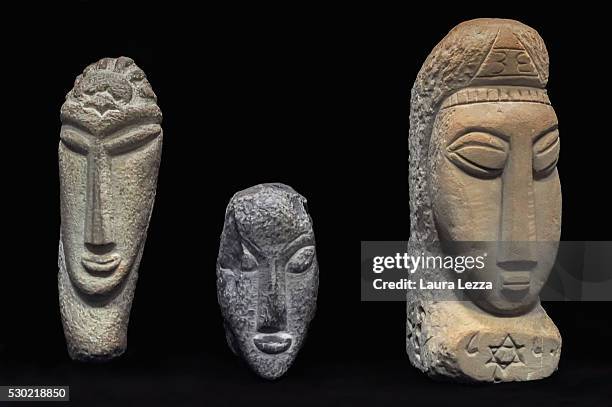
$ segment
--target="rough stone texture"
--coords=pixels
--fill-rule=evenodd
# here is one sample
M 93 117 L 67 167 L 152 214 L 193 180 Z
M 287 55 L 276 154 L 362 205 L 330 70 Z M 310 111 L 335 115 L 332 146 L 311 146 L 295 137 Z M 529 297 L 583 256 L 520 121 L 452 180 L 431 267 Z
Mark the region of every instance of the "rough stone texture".
M 507 381 L 540 379 L 549 375 L 557 368 L 561 346 L 559 332 L 539 303 L 539 291 L 549 275 L 556 255 L 561 225 L 561 189 L 556 164 L 559 153 L 557 119 L 545 90 L 548 77 L 548 55 L 542 39 L 533 29 L 517 21 L 496 19 L 476 19 L 458 25 L 435 47 L 421 68 L 412 90 L 409 145 L 410 151 L 409 169 L 412 255 L 477 255 L 487 252 L 490 260 L 482 274 L 467 273 L 463 278 L 493 282 L 493 289 L 484 293 L 467 292 L 469 301 L 445 301 L 434 291 L 409 290 L 407 300 L 407 351 L 412 364 L 433 377 L 469 381 Z M 453 271 L 426 269 L 421 277 L 430 281 L 454 281 L 457 277 Z M 445 242 L 482 242 L 465 246 L 464 251 L 445 253 Z M 443 245 L 424 245 L 439 241 Z
M 243 358 L 254 372 L 267 379 L 275 379 L 283 375 L 292 364 L 304 341 L 309 324 L 315 314 L 318 283 L 318 265 L 315 252 L 315 243 L 312 222 L 306 207 L 306 199 L 284 184 L 261 184 L 236 193 L 227 207 L 217 263 L 217 279 L 218 299 L 224 320 L 224 325 L 228 343 L 233 352 Z
M 61 109 L 62 124 L 59 147 L 61 218 L 58 285 L 62 321 L 69 354 L 72 359 L 102 361 L 121 355 L 126 350 L 128 321 L 149 221 L 153 206 L 162 146 L 161 112 L 156 103 L 156 97 L 143 72 L 129 57 L 105 58 L 89 66 L 78 76 Z
M 465 301 L 443 301 L 437 302 L 417 300 L 409 304 L 407 323 L 407 349 L 411 363 L 434 378 L 446 378 L 463 381 L 500 382 L 534 380 L 549 376 L 556 370 L 561 352 L 561 339 L 557 328 L 539 304 L 526 314 L 502 317 L 484 312 L 473 303 Z

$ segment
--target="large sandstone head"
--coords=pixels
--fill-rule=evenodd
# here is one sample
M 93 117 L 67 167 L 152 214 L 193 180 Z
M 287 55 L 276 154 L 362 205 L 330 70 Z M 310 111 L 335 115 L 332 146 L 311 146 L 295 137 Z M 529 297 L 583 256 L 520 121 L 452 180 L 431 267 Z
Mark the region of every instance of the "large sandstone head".
M 105 58 L 89 66 L 78 76 L 61 109 L 61 128 L 59 149 L 61 216 L 60 265 L 60 301 L 65 332 L 71 356 L 78 359 L 105 359 L 121 353 L 125 349 L 127 326 L 135 282 L 154 200 L 162 145 L 161 112 L 156 103 L 156 97 L 143 72 L 130 58 L 121 57 L 116 59 Z
M 274 379 L 283 375 L 291 365 L 304 341 L 308 326 L 315 313 L 318 284 L 318 265 L 315 252 L 315 243 L 312 222 L 306 208 L 306 200 L 291 188 L 281 184 L 261 184 L 234 194 L 227 208 L 217 263 L 217 278 L 218 298 L 224 320 L 227 339 L 232 350 L 244 359 L 257 374 L 268 379 Z
M 480 281 L 492 281 L 494 289 L 480 294 L 469 294 L 474 302 L 491 313 L 516 315 L 531 309 L 538 301 L 538 295 L 553 265 L 560 236 L 561 218 L 561 189 L 556 165 L 559 155 L 559 138 L 557 118 L 545 90 L 548 77 L 548 55 L 543 41 L 535 30 L 517 21 L 497 19 L 478 19 L 465 22 L 455 27 L 433 50 L 421 68 L 412 90 L 410 138 L 410 176 L 411 241 L 438 241 L 455 255 L 488 252 L 487 268 L 482 272 L 472 272 L 464 277 Z M 475 242 L 458 246 L 452 242 Z

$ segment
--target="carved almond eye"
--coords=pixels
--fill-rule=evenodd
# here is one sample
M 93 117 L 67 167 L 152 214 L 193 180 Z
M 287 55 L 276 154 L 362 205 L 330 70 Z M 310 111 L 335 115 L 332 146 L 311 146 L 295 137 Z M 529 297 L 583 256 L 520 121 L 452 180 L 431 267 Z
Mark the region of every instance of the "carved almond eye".
M 546 175 L 554 169 L 558 161 L 560 149 L 560 142 L 558 130 L 554 130 L 545 134 L 534 143 L 533 150 L 533 168 L 535 173 L 541 175 Z
M 256 259 L 243 244 L 242 246 L 243 252 L 240 266 L 242 271 L 248 272 L 256 269 L 258 265 L 258 263 Z
M 150 128 L 145 128 L 138 131 L 127 134 L 111 140 L 105 143 L 105 148 L 110 154 L 117 155 L 129 152 L 145 145 L 161 134 L 161 128 L 157 125 L 155 125 Z
M 482 178 L 492 178 L 498 176 L 502 171 L 505 165 L 508 155 L 508 147 L 506 142 L 495 136 L 482 132 L 471 132 L 460 137 L 447 147 L 447 156 L 452 162 L 467 173 L 474 176 Z
M 315 250 L 315 246 L 307 246 L 298 250 L 291 258 L 287 264 L 286 269 L 287 273 L 295 273 L 293 274 L 301 273 L 309 269 L 311 265 L 314 258 Z
M 86 155 L 88 152 L 88 143 L 85 137 L 82 136 L 73 131 L 62 131 L 60 137 L 62 144 L 72 151 L 79 154 Z

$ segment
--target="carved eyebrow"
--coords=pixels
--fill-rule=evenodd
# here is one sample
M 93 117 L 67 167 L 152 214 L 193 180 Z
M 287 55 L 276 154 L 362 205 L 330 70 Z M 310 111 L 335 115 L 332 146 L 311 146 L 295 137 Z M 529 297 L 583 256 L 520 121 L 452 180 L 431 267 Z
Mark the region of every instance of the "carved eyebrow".
M 510 137 L 496 129 L 483 126 L 469 126 L 471 127 L 464 128 L 457 132 L 457 133 L 451 140 L 449 144 L 453 143 L 460 138 L 468 134 L 477 132 L 480 133 L 484 133 L 496 137 L 505 141 L 509 141 Z
M 539 133 L 533 137 L 534 142 L 538 140 L 548 134 L 554 131 L 558 130 L 558 123 L 556 123 Z
M 92 130 L 88 127 L 87 123 L 81 121 L 76 118 L 72 117 L 62 117 L 62 127 L 72 129 L 81 133 L 87 136 L 93 136 Z
M 288 243 L 283 247 L 282 252 L 285 255 L 291 252 L 295 246 L 298 246 L 299 244 L 303 244 L 303 246 L 311 245 L 315 244 L 313 243 L 312 234 L 309 232 L 304 232 Z
M 137 116 L 137 117 L 128 118 L 118 123 L 116 123 L 107 127 L 100 132 L 99 138 L 103 139 L 112 138 L 116 137 L 118 134 L 122 134 L 128 132 L 133 129 L 141 127 L 147 127 L 151 125 L 156 125 L 160 126 L 160 122 L 158 118 L 152 117 L 141 117 Z
M 482 132 L 471 132 L 465 133 L 452 141 L 447 147 L 451 153 L 466 147 L 471 147 L 475 146 L 486 147 L 505 153 L 507 150 L 507 143 L 502 139 L 488 132 Z M 481 136 L 489 137 L 492 138 L 483 140 Z
M 160 135 L 162 130 L 158 124 L 150 124 L 152 125 L 141 126 L 133 127 L 135 126 L 126 127 L 108 140 L 104 140 L 104 148 L 110 153 L 116 155 L 131 151 L 143 146 Z
M 132 117 L 110 125 L 106 126 L 102 129 L 98 129 L 90 123 L 81 120 L 77 117 L 65 115 L 62 115 L 62 125 L 71 127 L 79 130 L 86 135 L 99 139 L 103 139 L 115 137 L 116 134 L 128 132 L 132 129 L 145 126 L 154 125 L 160 125 L 160 120 L 156 117 Z

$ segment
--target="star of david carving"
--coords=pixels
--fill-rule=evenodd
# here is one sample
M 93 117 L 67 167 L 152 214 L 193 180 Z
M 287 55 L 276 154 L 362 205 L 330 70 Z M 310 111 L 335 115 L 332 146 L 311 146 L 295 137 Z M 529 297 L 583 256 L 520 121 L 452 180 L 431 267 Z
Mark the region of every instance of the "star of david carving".
M 499 346 L 489 346 L 489 348 L 491 355 L 490 359 L 485 364 L 494 364 L 504 370 L 509 366 L 515 364 L 524 364 L 524 358 L 521 351 L 524 346 L 516 343 L 509 334 L 508 334 Z

